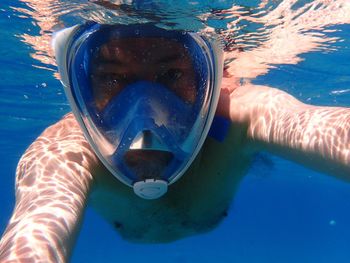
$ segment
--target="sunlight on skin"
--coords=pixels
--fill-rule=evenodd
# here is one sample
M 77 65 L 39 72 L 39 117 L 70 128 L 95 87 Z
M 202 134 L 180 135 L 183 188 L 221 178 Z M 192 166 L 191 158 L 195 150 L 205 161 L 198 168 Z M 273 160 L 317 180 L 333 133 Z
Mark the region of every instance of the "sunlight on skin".
M 279 155 L 293 160 L 323 172 L 334 175 L 341 179 L 350 180 L 350 112 L 349 108 L 333 107 L 321 107 L 304 104 L 285 92 L 265 86 L 247 84 L 237 88 L 227 95 L 231 98 L 226 102 L 230 103 L 230 119 L 240 125 L 247 126 L 247 137 L 253 142 L 251 145 L 254 151 L 264 149 Z
M 86 203 L 86 198 L 94 181 L 91 174 L 92 166 L 97 164 L 96 157 L 86 141 L 80 129 L 72 115 L 67 115 L 61 122 L 48 128 L 28 149 L 22 157 L 17 168 L 16 179 L 16 202 L 15 209 L 8 226 L 0 243 L 0 262 L 64 262 L 70 255 Z M 56 141 L 57 137 L 65 139 Z
M 237 78 L 254 78 L 265 73 L 276 64 L 296 64 L 301 61 L 300 54 L 317 50 L 328 50 L 328 44 L 338 41 L 340 39 L 327 37 L 323 32 L 330 32 L 325 28 L 332 25 L 350 23 L 350 2 L 345 0 L 339 1 L 314 1 L 299 9 L 291 10 L 292 6 L 298 1 L 292 1 L 283 1 L 279 6 L 262 17 L 256 18 L 250 17 L 246 20 L 264 24 L 265 26 L 274 25 L 268 32 L 269 36 L 268 40 L 256 48 L 243 52 L 236 51 L 226 54 L 225 59 L 235 59 L 227 65 L 227 73 L 228 77 L 223 79 L 223 94 L 231 98 L 222 99 L 230 110 L 230 119 L 239 123 L 249 125 L 247 136 L 255 142 L 260 142 L 262 147 L 275 153 L 294 160 L 320 171 L 335 175 L 342 179 L 349 180 L 350 168 L 349 140 L 350 116 L 349 108 L 336 108 L 318 107 L 304 104 L 284 92 L 266 87 L 247 84 L 239 87 Z M 238 13 L 242 17 L 242 12 L 234 6 L 232 14 Z M 319 32 L 306 32 L 311 30 L 319 30 Z M 234 29 L 236 21 L 230 25 Z M 285 151 L 284 147 L 288 147 L 291 151 Z M 222 105 L 219 112 L 226 107 Z M 322 160 L 327 159 L 326 163 Z
M 319 107 L 304 104 L 284 92 L 268 87 L 248 84 L 240 85 L 238 79 L 243 78 L 254 78 L 265 73 L 276 64 L 295 64 L 301 61 L 300 54 L 316 50 L 328 50 L 328 44 L 339 40 L 325 36 L 322 32 L 327 26 L 350 23 L 350 5 L 348 0 L 330 1 L 317 0 L 297 10 L 290 9 L 296 1 L 292 0 L 284 0 L 275 9 L 255 15 L 250 15 L 240 7 L 236 6 L 224 12 L 238 18 L 229 24 L 226 34 L 234 34 L 240 20 L 263 24 L 265 28 L 259 32 L 238 36 L 234 41 L 246 51 L 242 52 L 236 49 L 226 54 L 227 63 L 218 113 L 227 117 L 238 127 L 246 127 L 246 136 L 250 142 L 250 150 L 254 152 L 261 149 L 265 149 L 347 180 L 350 173 L 349 133 L 350 129 L 350 109 Z M 47 129 L 28 149 L 21 159 L 17 169 L 16 184 L 16 203 L 13 215 L 0 243 L 0 262 L 65 262 L 71 252 L 87 201 L 87 197 L 93 185 L 93 172 L 98 161 L 83 135 L 72 115 L 67 115 L 63 120 Z M 39 36 L 22 35 L 22 40 L 33 47 L 36 52 L 32 56 L 44 64 L 55 65 L 47 31 L 60 24 L 58 15 L 63 13 L 51 14 L 58 6 L 57 1 L 46 1 L 32 0 L 25 1 L 31 8 L 17 10 L 35 19 L 41 31 Z M 243 39 L 265 38 L 259 46 L 244 46 Z M 268 1 L 264 0 L 259 7 L 265 7 Z M 307 32 L 315 29 L 321 32 Z

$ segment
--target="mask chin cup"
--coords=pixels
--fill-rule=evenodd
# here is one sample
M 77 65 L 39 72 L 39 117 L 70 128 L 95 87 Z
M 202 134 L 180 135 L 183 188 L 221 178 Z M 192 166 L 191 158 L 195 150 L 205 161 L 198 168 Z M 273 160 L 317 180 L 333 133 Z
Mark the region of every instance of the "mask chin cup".
M 166 181 L 157 179 L 145 179 L 147 180 L 137 182 L 133 185 L 133 189 L 135 194 L 140 197 L 144 199 L 152 200 L 153 199 L 157 199 L 164 195 L 167 191 L 168 187 L 168 183 Z

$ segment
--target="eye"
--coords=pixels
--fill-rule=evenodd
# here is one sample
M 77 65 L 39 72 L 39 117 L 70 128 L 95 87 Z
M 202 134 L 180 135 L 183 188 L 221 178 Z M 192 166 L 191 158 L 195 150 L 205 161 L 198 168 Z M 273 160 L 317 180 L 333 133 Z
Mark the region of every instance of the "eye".
M 128 78 L 126 74 L 102 74 L 104 75 L 100 76 L 101 80 L 102 80 L 108 83 L 113 84 L 117 84 L 121 82 L 125 82 Z
M 100 74 L 96 75 L 91 79 L 94 81 L 94 85 L 101 87 L 110 88 L 108 89 L 113 89 L 117 87 L 121 87 L 126 85 L 130 80 L 130 77 L 126 74 L 106 73 L 104 74 Z
M 178 69 L 170 69 L 166 71 L 157 76 L 157 80 L 162 83 L 174 82 L 175 81 L 179 80 L 183 75 L 183 74 L 182 70 Z
M 96 82 L 106 83 L 109 82 L 118 82 L 127 80 L 128 77 L 127 74 L 123 74 L 107 73 L 101 73 L 97 74 L 91 74 L 90 76 L 91 80 L 95 81 Z

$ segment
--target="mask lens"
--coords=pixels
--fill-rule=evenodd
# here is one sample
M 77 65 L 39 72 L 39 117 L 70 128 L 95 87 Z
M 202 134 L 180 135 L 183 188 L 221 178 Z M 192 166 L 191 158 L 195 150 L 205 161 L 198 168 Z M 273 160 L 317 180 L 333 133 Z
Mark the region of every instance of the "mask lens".
M 68 70 L 70 77 L 71 100 L 76 106 L 75 114 L 79 117 L 85 134 L 96 153 L 109 170 L 124 183 L 131 185 L 142 180 L 153 179 L 171 183 L 182 174 L 197 153 L 206 136 L 214 114 L 219 92 L 214 90 L 215 82 L 213 71 L 213 53 L 206 41 L 189 33 L 163 30 L 150 25 L 118 26 L 94 25 L 76 38 L 69 52 Z

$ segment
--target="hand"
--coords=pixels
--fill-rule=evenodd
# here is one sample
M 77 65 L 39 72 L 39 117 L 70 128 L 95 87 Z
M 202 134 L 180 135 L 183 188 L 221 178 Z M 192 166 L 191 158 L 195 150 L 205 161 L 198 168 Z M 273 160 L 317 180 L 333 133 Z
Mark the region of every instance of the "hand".
M 255 85 L 248 82 L 241 84 L 239 82 L 235 77 L 225 77 L 223 79 L 220 97 L 216 114 L 224 117 L 230 120 L 234 125 L 250 129 L 251 132 L 259 130 L 261 120 L 264 125 L 262 126 L 270 125 L 273 120 L 272 116 L 277 117 L 281 109 L 296 108 L 294 107 L 301 108 L 301 103 L 288 94 L 280 90 L 266 86 Z
M 225 75 L 222 81 L 220 97 L 218 105 L 216 114 L 224 117 L 230 120 L 235 124 L 248 124 L 256 108 L 260 108 L 259 105 L 263 106 L 260 100 L 258 100 L 258 97 L 262 97 L 262 95 L 266 92 L 273 89 L 267 87 L 261 86 L 256 86 L 249 83 L 241 84 L 237 78 L 232 77 Z
M 222 79 L 220 96 L 217 108 L 216 115 L 219 115 L 224 117 L 228 119 L 231 119 L 230 112 L 230 95 L 238 86 L 239 88 L 239 80 L 229 75 L 225 69 L 223 79 Z

